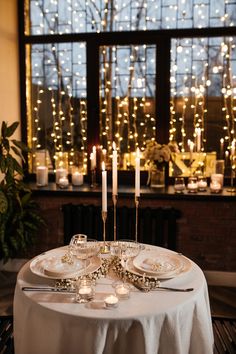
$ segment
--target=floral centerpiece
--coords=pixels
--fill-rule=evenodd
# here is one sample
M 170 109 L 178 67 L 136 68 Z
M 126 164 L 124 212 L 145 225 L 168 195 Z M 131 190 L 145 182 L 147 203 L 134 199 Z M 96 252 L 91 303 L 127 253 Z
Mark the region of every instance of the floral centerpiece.
M 152 186 L 161 187 L 165 186 L 165 168 L 168 164 L 171 159 L 172 152 L 176 152 L 176 148 L 177 144 L 173 142 L 166 144 L 161 144 L 153 140 L 149 140 L 146 144 L 146 148 L 143 153 L 143 157 L 145 158 L 149 173 L 147 184 Z M 151 182 L 153 178 L 157 178 L 155 182 Z

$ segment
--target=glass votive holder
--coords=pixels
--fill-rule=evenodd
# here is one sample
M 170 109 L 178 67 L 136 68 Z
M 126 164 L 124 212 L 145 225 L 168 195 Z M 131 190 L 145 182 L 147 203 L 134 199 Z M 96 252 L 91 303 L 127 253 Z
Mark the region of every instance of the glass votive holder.
M 72 185 L 74 186 L 78 186 L 83 184 L 83 176 L 82 172 L 76 171 L 75 170 L 72 174 Z
M 119 300 L 117 296 L 113 294 L 111 294 L 107 296 L 104 300 L 104 301 L 106 308 L 114 308 L 118 306 L 118 304 Z
M 67 177 L 67 169 L 62 167 L 61 167 L 57 169 L 56 170 L 56 184 L 59 184 L 59 180 L 63 177 Z
M 199 176 L 198 179 L 198 183 L 197 181 L 198 187 L 198 191 L 203 192 L 207 190 L 207 178 L 203 176 Z
M 95 292 L 93 283 L 91 280 L 87 279 L 81 279 L 76 282 L 76 299 L 75 297 L 76 302 L 81 303 L 86 303 L 91 301 L 92 300 L 93 300 Z
M 182 194 L 185 189 L 185 185 L 184 178 L 182 177 L 176 177 L 174 183 L 174 187 L 175 193 L 180 194 L 181 192 Z
M 58 182 L 58 186 L 63 189 L 63 188 L 67 188 L 69 185 L 69 181 L 67 177 L 68 176 L 64 176 L 60 178 Z
M 222 189 L 221 184 L 216 180 L 212 180 L 210 184 L 210 189 L 211 193 L 220 193 Z
M 187 188 L 189 193 L 197 193 L 198 189 L 197 177 L 189 177 L 188 180 Z
M 115 292 L 117 297 L 122 300 L 127 299 L 130 297 L 130 289 L 129 285 L 125 283 L 120 283 L 122 284 L 117 284 L 115 287 Z
M 215 181 L 219 183 L 221 185 L 221 189 L 223 187 L 224 179 L 224 175 L 219 173 L 213 173 L 215 174 L 211 174 L 211 182 Z

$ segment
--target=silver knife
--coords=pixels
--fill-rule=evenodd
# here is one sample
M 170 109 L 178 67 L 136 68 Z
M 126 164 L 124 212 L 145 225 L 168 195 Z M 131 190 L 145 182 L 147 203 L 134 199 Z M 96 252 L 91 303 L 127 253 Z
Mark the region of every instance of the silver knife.
M 44 292 L 48 292 L 65 293 L 75 293 L 75 290 L 71 290 L 58 288 L 50 287 L 29 287 L 25 286 L 27 287 L 22 287 L 22 291 L 31 291 Z
M 146 292 L 160 290 L 164 290 L 180 292 L 187 292 L 192 291 L 195 289 L 193 288 L 179 288 L 165 287 L 161 286 L 154 288 L 150 288 L 152 289 L 145 287 L 143 287 L 143 286 L 136 283 L 133 283 L 134 286 L 141 291 Z

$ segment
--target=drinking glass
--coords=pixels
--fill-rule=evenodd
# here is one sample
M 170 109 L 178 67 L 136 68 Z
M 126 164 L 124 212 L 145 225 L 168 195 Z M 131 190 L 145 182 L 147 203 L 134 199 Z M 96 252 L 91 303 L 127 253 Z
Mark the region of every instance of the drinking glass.
M 87 251 L 87 235 L 83 234 L 76 234 L 72 236 L 72 237 L 69 244 L 69 252 L 74 258 L 82 260 L 82 267 L 85 271 L 86 267 Z
M 139 243 L 133 240 L 126 239 L 122 239 L 118 241 L 120 252 L 120 257 L 124 264 L 124 270 L 123 283 L 127 282 L 126 281 L 126 276 L 125 276 L 127 269 L 127 263 L 128 259 L 136 257 L 139 253 L 141 249 L 141 247 Z

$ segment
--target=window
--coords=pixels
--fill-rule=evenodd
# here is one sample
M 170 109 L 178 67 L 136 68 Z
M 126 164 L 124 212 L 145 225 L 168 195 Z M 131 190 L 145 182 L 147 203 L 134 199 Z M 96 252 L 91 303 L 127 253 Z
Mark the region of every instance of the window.
M 120 157 L 119 170 L 132 170 L 134 163 L 134 153 L 137 146 L 143 151 L 148 140 L 154 139 L 162 143 L 176 143 L 180 151 L 173 156 L 169 172 L 170 177 L 181 174 L 185 176 L 204 167 L 209 176 L 216 159 L 224 159 L 229 162 L 230 153 L 235 140 L 236 102 L 236 26 L 236 1 L 212 0 L 164 0 L 160 2 L 147 0 L 142 3 L 133 0 L 112 2 L 90 1 L 86 2 L 58 0 L 29 0 L 19 5 L 21 56 L 22 78 L 22 119 L 25 139 L 33 151 L 28 160 L 28 172 L 33 173 L 37 164 L 47 163 L 52 172 L 58 166 L 64 165 L 69 168 L 76 166 L 86 174 L 90 171 L 89 154 L 95 144 L 101 154 L 106 153 L 107 165 L 109 169 L 112 141 L 116 142 Z M 194 146 L 191 160 L 190 141 Z M 142 168 L 147 169 L 144 160 Z

